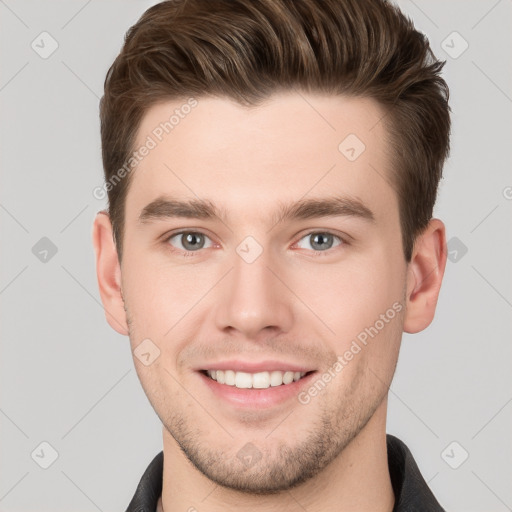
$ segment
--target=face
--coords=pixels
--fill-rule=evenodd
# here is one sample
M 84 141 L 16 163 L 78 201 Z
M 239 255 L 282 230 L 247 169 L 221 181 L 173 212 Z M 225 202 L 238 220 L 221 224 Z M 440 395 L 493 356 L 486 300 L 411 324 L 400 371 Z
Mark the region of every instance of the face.
M 324 470 L 385 404 L 386 392 L 395 368 L 402 331 L 407 266 L 403 255 L 397 198 L 387 179 L 390 173 L 381 107 L 371 99 L 283 93 L 250 110 L 224 98 L 198 98 L 196 107 L 183 109 L 184 101 L 157 104 L 147 112 L 138 131 L 137 148 L 151 139 L 156 143 L 135 169 L 126 199 L 124 245 L 121 273 L 122 292 L 133 351 L 144 341 L 148 365 L 133 357 L 139 379 L 169 438 L 178 444 L 196 468 L 210 479 L 226 487 L 264 494 L 294 487 Z M 160 127 L 176 109 L 186 113 L 167 134 Z

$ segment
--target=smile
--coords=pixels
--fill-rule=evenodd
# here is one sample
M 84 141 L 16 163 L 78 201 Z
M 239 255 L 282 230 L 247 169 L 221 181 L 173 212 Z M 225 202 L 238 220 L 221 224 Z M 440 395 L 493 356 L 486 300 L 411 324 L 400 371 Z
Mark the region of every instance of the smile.
M 267 371 L 252 373 L 230 370 L 204 370 L 203 373 L 220 384 L 223 384 L 241 389 L 248 389 L 252 388 L 259 389 L 265 389 L 278 386 L 288 385 L 299 380 L 305 376 L 308 372 L 276 371 Z

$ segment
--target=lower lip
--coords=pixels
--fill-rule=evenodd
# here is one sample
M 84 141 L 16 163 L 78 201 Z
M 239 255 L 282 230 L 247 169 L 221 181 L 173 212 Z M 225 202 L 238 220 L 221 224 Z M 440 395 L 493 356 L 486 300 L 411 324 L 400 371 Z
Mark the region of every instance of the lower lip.
M 253 409 L 264 409 L 279 405 L 293 398 L 297 400 L 297 396 L 303 387 L 308 386 L 316 372 L 311 373 L 298 380 L 286 385 L 274 386 L 264 389 L 251 388 L 243 389 L 224 384 L 220 384 L 215 380 L 206 375 L 198 371 L 200 377 L 212 391 L 216 395 L 235 406 Z

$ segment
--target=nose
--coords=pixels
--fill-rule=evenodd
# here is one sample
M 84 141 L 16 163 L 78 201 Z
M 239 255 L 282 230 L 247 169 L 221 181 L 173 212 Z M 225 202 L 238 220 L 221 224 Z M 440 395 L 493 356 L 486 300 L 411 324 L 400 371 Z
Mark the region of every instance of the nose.
M 251 264 L 235 253 L 233 260 L 233 267 L 218 291 L 215 318 L 217 328 L 226 333 L 232 333 L 236 332 L 249 340 L 290 331 L 293 321 L 293 295 L 286 285 L 286 277 L 276 264 L 272 264 L 267 254 L 265 251 Z

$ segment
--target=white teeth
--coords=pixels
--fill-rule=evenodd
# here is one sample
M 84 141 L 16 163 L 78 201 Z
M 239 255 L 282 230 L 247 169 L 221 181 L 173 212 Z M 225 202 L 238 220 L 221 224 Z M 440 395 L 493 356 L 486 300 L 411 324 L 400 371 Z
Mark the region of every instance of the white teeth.
M 235 387 L 240 388 L 251 388 L 252 386 L 252 375 L 248 373 L 242 372 L 236 372 L 235 375 Z
M 266 371 L 252 374 L 245 372 L 237 372 L 230 370 L 208 370 L 207 373 L 212 379 L 220 383 L 236 387 L 242 389 L 256 388 L 257 389 L 266 389 L 272 386 L 286 385 L 298 380 L 304 376 L 307 372 L 277 371 L 268 372 Z
M 270 385 L 273 386 L 278 386 L 283 384 L 283 372 L 278 371 L 274 371 L 270 373 Z
M 252 387 L 255 388 L 268 388 L 270 384 L 269 381 L 269 376 L 268 372 L 260 372 L 252 375 Z
M 283 378 L 283 383 L 286 384 L 291 384 L 289 383 L 293 382 L 294 372 L 288 371 L 284 373 Z
M 225 377 L 225 384 L 233 386 L 235 385 L 235 372 L 230 370 L 226 370 L 224 373 Z

